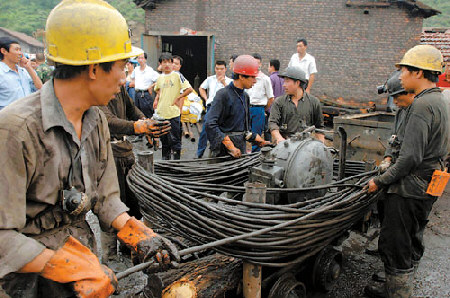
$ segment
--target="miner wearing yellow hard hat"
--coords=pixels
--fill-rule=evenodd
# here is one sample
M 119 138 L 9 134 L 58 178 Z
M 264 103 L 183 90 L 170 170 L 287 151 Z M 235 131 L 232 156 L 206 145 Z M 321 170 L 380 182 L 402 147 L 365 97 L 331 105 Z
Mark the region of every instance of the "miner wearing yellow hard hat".
M 440 89 L 436 87 L 438 75 L 442 73 L 443 57 L 439 50 L 429 45 L 418 45 L 407 51 L 401 61 L 396 65 L 400 70 L 399 79 L 405 92 L 414 94 L 414 101 L 406 110 L 403 138 L 399 142 L 399 152 L 395 163 L 391 166 L 381 175 L 369 181 L 368 190 L 374 192 L 383 187 L 387 192 L 383 205 L 384 218 L 382 222 L 378 248 L 384 265 L 386 277 L 385 283 L 366 287 L 364 292 L 371 297 L 410 297 L 412 293 L 414 274 L 424 252 L 423 235 L 428 216 L 436 199 L 441 195 L 448 177 L 444 165 L 444 160 L 448 152 L 448 117 L 447 108 L 442 96 Z
M 64 0 L 51 11 L 47 20 L 45 41 L 47 59 L 55 64 L 54 78 L 45 83 L 40 91 L 13 103 L 0 111 L 0 163 L 2 167 L 0 173 L 0 297 L 107 297 L 115 291 L 117 280 L 112 270 L 102 265 L 93 253 L 95 242 L 92 232 L 85 220 L 86 213 L 91 210 L 97 215 L 103 230 L 116 230 L 120 241 L 136 253 L 136 258 L 141 262 L 154 258 L 164 267 L 179 259 L 177 250 L 171 242 L 155 233 L 141 222 L 127 214 L 128 209 L 121 201 L 106 117 L 94 106 L 107 104 L 120 90 L 125 81 L 124 69 L 127 59 L 140 54 L 142 50 L 132 47 L 126 21 L 116 9 L 102 0 Z

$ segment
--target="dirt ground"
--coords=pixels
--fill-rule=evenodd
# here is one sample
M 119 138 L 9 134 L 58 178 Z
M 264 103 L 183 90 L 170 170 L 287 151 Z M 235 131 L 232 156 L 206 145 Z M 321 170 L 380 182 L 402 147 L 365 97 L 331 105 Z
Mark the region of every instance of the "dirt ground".
M 426 249 L 415 277 L 413 297 L 450 297 L 450 185 L 448 185 L 445 193 L 434 205 L 427 227 L 424 234 L 424 240 Z M 331 292 L 326 295 L 315 295 L 312 297 L 365 297 L 363 293 L 363 289 L 366 284 L 371 281 L 372 274 L 383 269 L 382 263 L 378 257 L 365 254 L 365 248 L 371 246 L 370 235 L 373 235 L 374 230 L 370 230 L 368 235 L 364 235 L 353 233 L 343 244 L 343 271 L 336 285 Z
M 414 297 L 450 297 L 450 183 L 443 196 L 434 204 L 424 236 L 426 250 L 415 277 Z M 333 289 L 327 293 L 315 292 L 308 288 L 308 297 L 365 297 L 363 293 L 364 286 L 371 281 L 372 274 L 383 269 L 382 263 L 378 257 L 366 254 L 365 249 L 374 245 L 378 231 L 374 228 L 370 228 L 367 234 L 351 232 L 349 238 L 342 244 L 343 264 L 341 275 Z M 115 297 L 134 297 L 140 293 L 146 284 L 146 275 L 142 273 L 136 273 L 124 279 L 119 282 L 119 291 Z M 130 260 L 119 253 L 118 260 L 111 262 L 106 264 L 118 273 L 132 266 Z M 183 139 L 182 159 L 194 159 L 197 146 L 197 142 L 192 142 L 187 139 Z M 99 228 L 94 215 L 89 215 L 88 217 L 97 236 Z M 161 151 L 155 151 L 155 160 L 161 159 Z M 196 129 L 193 129 L 197 137 Z

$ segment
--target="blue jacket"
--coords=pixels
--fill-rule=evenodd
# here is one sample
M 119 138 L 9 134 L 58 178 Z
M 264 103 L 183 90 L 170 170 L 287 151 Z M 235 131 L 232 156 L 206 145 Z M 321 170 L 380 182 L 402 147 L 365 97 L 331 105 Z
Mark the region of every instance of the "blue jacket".
M 249 95 L 242 89 L 236 88 L 232 82 L 224 88 L 218 91 L 208 112 L 208 116 L 205 125 L 208 139 L 211 145 L 211 149 L 215 150 L 219 148 L 225 136 L 229 133 L 234 133 L 230 137 L 236 148 L 240 149 L 243 154 L 245 153 L 245 141 L 244 132 L 251 131 L 251 127 L 249 111 Z M 237 135 L 240 131 L 243 135 Z

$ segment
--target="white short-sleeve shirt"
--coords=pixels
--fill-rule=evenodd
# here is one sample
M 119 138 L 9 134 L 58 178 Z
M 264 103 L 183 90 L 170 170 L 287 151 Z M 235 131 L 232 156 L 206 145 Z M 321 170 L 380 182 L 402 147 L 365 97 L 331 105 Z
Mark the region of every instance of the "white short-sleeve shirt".
M 206 103 L 206 105 L 212 104 L 212 103 L 217 92 L 219 90 L 225 87 L 222 83 L 218 81 L 216 75 L 212 75 L 214 76 L 207 77 L 199 87 L 208 91 L 208 97 Z M 225 81 L 227 85 L 231 83 L 233 81 L 229 78 L 225 76 Z
M 315 58 L 311 55 L 307 53 L 304 57 L 300 60 L 298 53 L 294 53 L 296 54 L 293 54 L 287 67 L 292 66 L 299 66 L 306 74 L 306 79 L 310 80 L 309 79 L 310 75 L 316 73 L 317 73 Z
M 135 79 L 135 89 L 138 90 L 147 90 L 152 84 L 156 82 L 160 74 L 154 70 L 151 66 L 146 65 L 145 69 L 141 72 L 140 66 L 136 67 L 131 75 L 131 79 Z
M 269 77 L 260 71 L 258 75 L 256 78 L 256 82 L 253 86 L 253 87 L 247 90 L 248 93 L 250 98 L 250 104 L 253 105 L 260 105 L 264 106 L 268 104 L 268 99 L 274 97 L 272 85 Z

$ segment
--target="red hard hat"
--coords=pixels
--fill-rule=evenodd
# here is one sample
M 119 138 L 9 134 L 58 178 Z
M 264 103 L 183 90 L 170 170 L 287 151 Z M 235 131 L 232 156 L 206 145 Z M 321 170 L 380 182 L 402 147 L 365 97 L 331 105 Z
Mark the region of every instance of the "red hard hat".
M 237 74 L 239 74 L 256 77 L 258 75 L 259 71 L 259 64 L 257 60 L 253 57 L 249 55 L 240 55 L 235 59 L 234 63 L 233 72 Z

